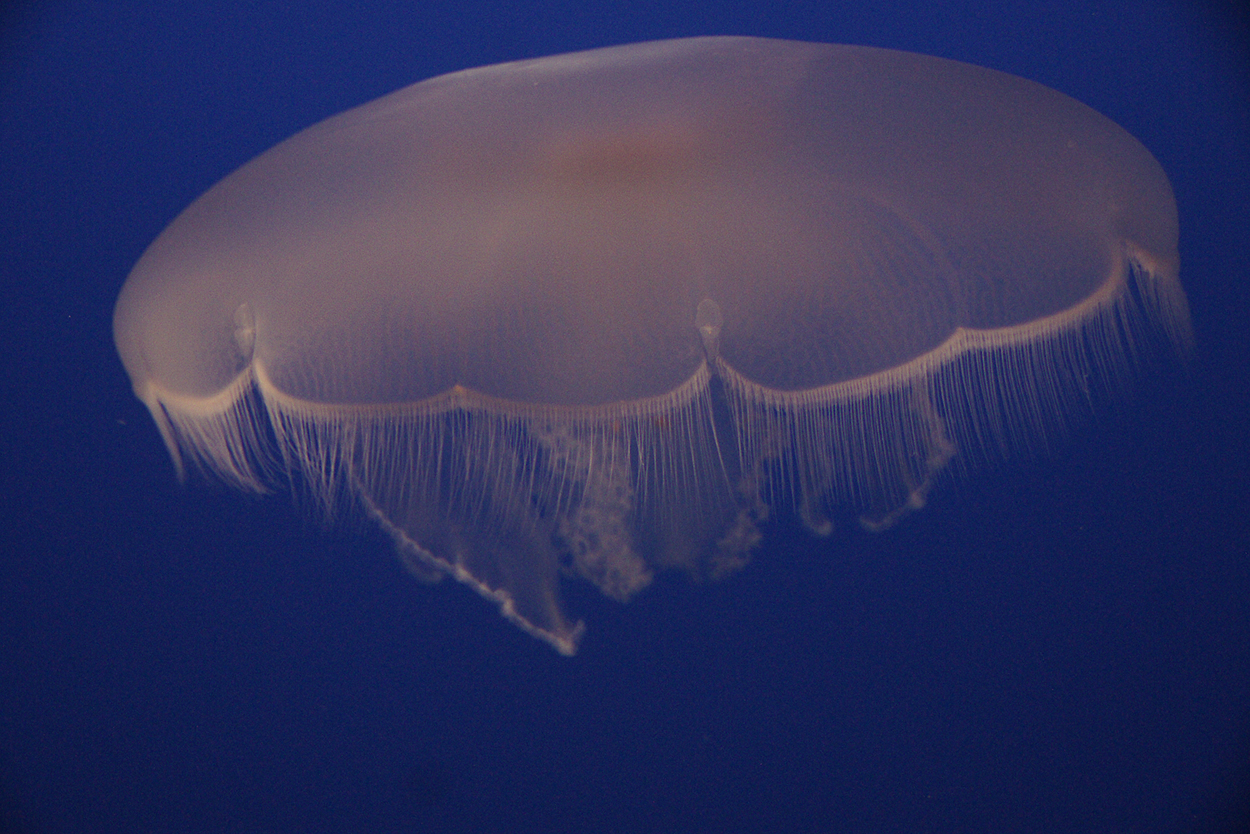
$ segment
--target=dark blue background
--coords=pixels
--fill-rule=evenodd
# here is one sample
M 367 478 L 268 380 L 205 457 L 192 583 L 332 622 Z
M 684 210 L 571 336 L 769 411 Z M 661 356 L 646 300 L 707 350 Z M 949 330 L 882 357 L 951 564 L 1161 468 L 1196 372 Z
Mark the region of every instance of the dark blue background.
M 904 2 L 324 2 L 112 0 L 6 6 L 0 52 L 0 829 L 41 832 L 656 831 L 1161 832 L 1239 831 L 1250 813 L 1250 392 L 1247 266 L 1250 261 L 1250 100 L 1243 28 L 1217 9 L 1167 0 Z M 1144 142 L 1172 177 L 1180 207 L 1182 272 L 1192 303 L 1199 355 L 1187 375 L 1158 371 L 1143 379 L 1124 408 L 1108 408 L 1050 458 L 1018 462 L 940 491 L 929 509 L 882 536 L 845 529 L 824 541 L 776 528 L 747 572 L 717 586 L 669 576 L 625 607 L 583 585 L 568 585 L 568 605 L 590 628 L 579 656 L 567 660 L 504 622 L 493 608 L 454 582 L 426 589 L 406 577 L 383 536 L 361 523 L 327 529 L 282 495 L 258 501 L 199 481 L 180 489 L 150 419 L 132 393 L 111 345 L 111 306 L 130 266 L 176 213 L 226 173 L 307 124 L 428 76 L 477 65 L 618 43 L 699 34 L 745 34 L 896 47 L 970 61 L 1044 82 L 1104 112 Z

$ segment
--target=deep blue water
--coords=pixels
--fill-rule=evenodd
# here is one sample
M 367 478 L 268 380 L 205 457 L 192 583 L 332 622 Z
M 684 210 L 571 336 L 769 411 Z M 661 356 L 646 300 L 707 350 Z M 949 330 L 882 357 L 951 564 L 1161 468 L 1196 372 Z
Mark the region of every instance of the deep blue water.
M 1189 2 L 716 3 L 224 2 L 193 4 L 115 0 L 16 5 L 0 15 L 0 316 L 0 830 L 39 832 L 604 831 L 1207 832 L 1246 830 L 1250 815 L 1250 330 L 1245 274 L 1250 257 L 1250 65 L 1240 22 Z M 750 569 L 721 585 L 667 577 L 625 607 L 570 583 L 567 604 L 590 628 L 579 655 L 567 660 L 505 623 L 493 608 L 453 582 L 427 589 L 405 576 L 383 535 L 362 524 L 327 529 L 282 495 L 260 500 L 196 481 L 182 488 L 112 349 L 111 307 L 128 269 L 182 207 L 235 167 L 309 123 L 428 76 L 476 65 L 619 43 L 700 34 L 744 34 L 888 46 L 961 59 L 1038 80 L 1095 107 L 1137 135 L 1170 174 L 1180 207 L 1182 274 L 1191 301 L 1198 351 L 1188 372 L 1160 369 L 1048 458 L 1019 462 L 940 490 L 927 510 L 881 536 L 841 530 L 826 540 L 775 528 Z

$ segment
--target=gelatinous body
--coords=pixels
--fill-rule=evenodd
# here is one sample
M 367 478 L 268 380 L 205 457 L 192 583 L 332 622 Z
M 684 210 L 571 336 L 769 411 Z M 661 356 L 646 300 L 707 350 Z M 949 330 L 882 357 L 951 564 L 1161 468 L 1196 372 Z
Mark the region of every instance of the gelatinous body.
M 361 506 L 394 536 L 405 562 L 420 576 L 451 575 L 497 602 L 508 619 L 569 654 L 583 631 L 561 608 L 560 577 L 578 575 L 625 601 L 670 566 L 714 578 L 746 563 L 772 507 L 792 508 L 817 533 L 846 513 L 876 528 L 923 504 L 934 478 L 953 457 L 993 457 L 1047 436 L 1094 387 L 1114 385 L 1150 333 L 1184 347 L 1189 323 L 1178 276 L 1176 208 L 1166 176 L 1151 155 L 1121 128 L 1076 101 L 1029 81 L 965 64 L 888 50 L 743 38 L 702 38 L 619 47 L 464 71 L 419 83 L 308 128 L 230 175 L 178 216 L 137 263 L 116 306 L 115 340 L 138 395 L 151 411 L 179 468 L 190 460 L 247 489 L 269 489 L 286 471 L 329 506 Z

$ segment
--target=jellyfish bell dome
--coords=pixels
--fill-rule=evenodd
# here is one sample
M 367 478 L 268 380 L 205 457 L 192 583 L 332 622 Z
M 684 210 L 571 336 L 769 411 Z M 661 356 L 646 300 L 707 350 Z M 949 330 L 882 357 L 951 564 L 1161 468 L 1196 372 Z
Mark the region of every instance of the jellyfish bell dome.
M 468 70 L 421 82 L 310 127 L 229 175 L 186 209 L 152 244 L 128 278 L 115 309 L 115 341 L 138 396 L 149 408 L 180 471 L 188 462 L 249 490 L 269 490 L 291 475 L 330 509 L 357 507 L 390 531 L 409 569 L 426 578 L 450 575 L 496 602 L 511 621 L 570 655 L 584 630 L 564 614 L 561 577 L 581 577 L 624 602 L 669 567 L 713 578 L 739 570 L 758 546 L 760 521 L 784 504 L 817 533 L 847 513 L 878 529 L 919 507 L 950 460 L 991 458 L 1057 430 L 1097 383 L 1115 387 L 1148 337 L 1182 352 L 1188 345 L 1188 314 L 1178 275 L 1176 207 L 1166 175 L 1147 150 L 1124 130 L 1086 106 L 1031 81 L 953 61 L 875 48 L 717 37 L 636 44 Z

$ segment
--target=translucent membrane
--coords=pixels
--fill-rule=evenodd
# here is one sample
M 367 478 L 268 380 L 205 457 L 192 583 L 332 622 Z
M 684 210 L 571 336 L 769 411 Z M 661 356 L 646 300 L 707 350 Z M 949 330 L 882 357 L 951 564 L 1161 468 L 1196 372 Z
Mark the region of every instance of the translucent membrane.
M 888 50 L 743 38 L 704 38 L 632 45 L 470 70 L 422 82 L 313 126 L 240 168 L 191 205 L 154 242 L 130 275 L 115 309 L 115 340 L 138 395 L 152 412 L 180 472 L 189 460 L 246 489 L 265 490 L 289 477 L 329 508 L 361 506 L 394 536 L 406 565 L 425 579 L 449 574 L 497 602 L 509 620 L 571 655 L 583 630 L 561 611 L 560 575 L 578 575 L 625 601 L 670 566 L 713 578 L 741 568 L 759 539 L 757 524 L 781 503 L 820 533 L 849 513 L 875 529 L 922 505 L 935 477 L 954 459 L 973 461 L 1043 444 L 1098 390 L 1119 388 L 1145 349 L 1188 347 L 1188 310 L 1177 276 L 1177 216 L 1169 184 L 1157 161 L 1125 131 L 1087 107 L 1035 83 L 967 64 Z

